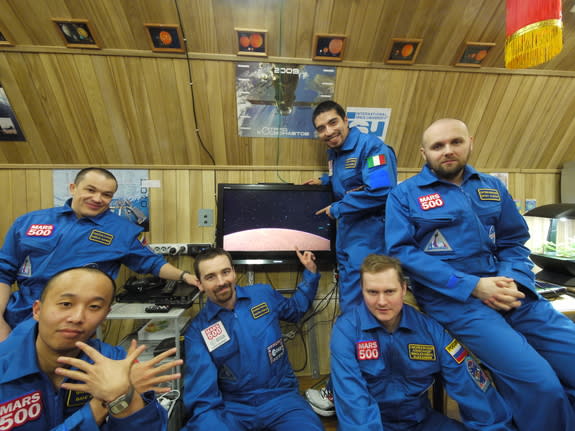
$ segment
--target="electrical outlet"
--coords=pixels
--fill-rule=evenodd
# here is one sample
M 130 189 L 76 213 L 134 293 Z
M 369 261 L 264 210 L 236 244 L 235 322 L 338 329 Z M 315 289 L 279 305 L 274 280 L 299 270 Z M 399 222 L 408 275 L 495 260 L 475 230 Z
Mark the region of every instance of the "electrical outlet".
M 175 243 L 177 244 L 150 244 L 151 249 L 157 254 L 166 255 L 188 255 L 188 244 L 181 244 Z
M 200 209 L 198 212 L 198 226 L 201 227 L 209 227 L 213 226 L 213 210 L 211 209 Z

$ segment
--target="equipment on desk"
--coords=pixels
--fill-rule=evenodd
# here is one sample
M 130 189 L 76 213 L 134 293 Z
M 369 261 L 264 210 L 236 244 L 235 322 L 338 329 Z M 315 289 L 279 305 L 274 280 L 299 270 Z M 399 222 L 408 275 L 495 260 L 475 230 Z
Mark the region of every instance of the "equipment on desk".
M 566 287 L 554 284 L 554 283 L 545 282 L 540 280 L 536 280 L 535 285 L 537 292 L 545 298 L 548 299 L 554 299 L 565 293 L 569 293 Z
M 199 294 L 199 289 L 184 282 L 171 280 L 166 280 L 156 277 L 148 277 L 140 279 L 132 276 L 124 285 L 125 292 L 120 293 L 116 297 L 116 302 L 137 303 L 146 303 L 160 305 L 167 305 L 173 307 L 186 308 L 190 307 Z

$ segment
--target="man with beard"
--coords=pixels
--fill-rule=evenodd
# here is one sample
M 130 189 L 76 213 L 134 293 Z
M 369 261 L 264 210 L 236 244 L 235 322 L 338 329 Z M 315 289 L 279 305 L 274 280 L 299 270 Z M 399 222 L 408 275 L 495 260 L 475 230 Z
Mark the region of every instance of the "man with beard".
M 184 375 L 184 402 L 189 419 L 183 430 L 216 430 L 221 431 L 266 430 L 270 431 L 319 430 L 323 428 L 318 418 L 298 392 L 298 383 L 289 362 L 287 351 L 283 341 L 279 321 L 297 322 L 308 309 L 315 296 L 320 276 L 317 271 L 313 253 L 295 251 L 305 268 L 303 278 L 292 297 L 286 298 L 268 285 L 258 284 L 244 287 L 235 285 L 237 279 L 230 254 L 219 248 L 211 248 L 200 253 L 196 258 L 194 266 L 200 289 L 208 298 L 204 307 L 192 322 L 185 336 L 186 357 Z
M 516 425 L 521 430 L 575 430 L 575 415 L 573 407 L 575 391 L 575 325 L 536 292 L 529 251 L 524 245 L 529 237 L 528 227 L 503 183 L 494 177 L 480 173 L 467 163 L 473 149 L 473 140 L 465 123 L 455 119 L 441 119 L 430 125 L 423 134 L 421 153 L 426 163 L 419 174 L 401 183 L 389 196 L 386 215 L 386 244 L 388 254 L 399 259 L 411 280 L 414 294 L 423 310 L 438 321 L 479 358 L 492 374 L 498 390 L 511 408 Z

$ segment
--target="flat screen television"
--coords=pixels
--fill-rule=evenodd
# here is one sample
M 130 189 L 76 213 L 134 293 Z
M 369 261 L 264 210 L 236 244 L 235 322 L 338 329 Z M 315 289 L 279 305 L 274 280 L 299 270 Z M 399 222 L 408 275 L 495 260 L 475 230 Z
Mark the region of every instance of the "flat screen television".
M 216 245 L 230 252 L 235 264 L 278 264 L 298 262 L 295 252 L 296 245 L 300 250 L 311 250 L 319 263 L 335 263 L 335 221 L 324 215 L 315 215 L 315 212 L 333 203 L 331 188 L 327 186 L 298 185 L 279 183 L 267 184 L 218 184 Z

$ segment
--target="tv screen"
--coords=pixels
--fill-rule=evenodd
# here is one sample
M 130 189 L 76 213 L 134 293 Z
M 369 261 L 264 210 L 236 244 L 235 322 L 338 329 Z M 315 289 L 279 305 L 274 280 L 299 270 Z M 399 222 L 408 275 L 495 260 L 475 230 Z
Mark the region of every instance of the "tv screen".
M 325 215 L 315 215 L 316 211 L 331 204 L 333 200 L 330 186 L 317 186 L 282 184 L 218 184 L 218 195 L 216 245 L 230 252 L 235 264 L 261 264 L 298 262 L 295 252 L 296 245 L 300 250 L 313 251 L 318 262 L 334 262 L 335 222 Z

